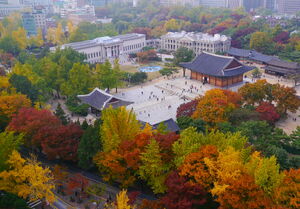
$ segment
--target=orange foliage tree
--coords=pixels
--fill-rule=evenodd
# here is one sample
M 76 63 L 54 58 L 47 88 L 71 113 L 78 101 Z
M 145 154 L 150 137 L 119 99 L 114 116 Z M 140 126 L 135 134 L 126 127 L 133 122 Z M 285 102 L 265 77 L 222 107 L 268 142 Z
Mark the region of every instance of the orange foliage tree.
M 0 114 L 2 114 L 10 118 L 11 117 L 18 112 L 21 108 L 26 107 L 30 107 L 31 105 L 31 101 L 25 96 L 27 95 L 19 94 L 3 94 L 1 95 L 0 96 Z
M 229 113 L 240 105 L 240 98 L 238 94 L 234 92 L 232 92 L 228 90 L 217 89 L 213 89 L 208 91 L 207 91 L 203 97 L 199 99 L 199 102 L 197 106 L 196 110 L 192 116 L 194 119 L 200 118 L 206 122 L 213 124 L 227 121 L 228 119 L 228 113 Z
M 280 205 L 284 206 L 285 208 L 289 208 L 293 209 L 300 208 L 300 169 L 292 169 L 284 171 L 285 175 L 285 176 L 281 185 L 276 189 L 275 194 L 275 201 Z
M 136 136 L 134 140 L 130 140 L 122 141 L 118 148 L 113 150 L 109 152 L 100 152 L 94 157 L 94 161 L 96 164 L 104 174 L 104 180 L 112 180 L 121 182 L 123 187 L 127 187 L 133 183 L 136 179 L 135 174 L 139 167 L 140 161 L 140 153 L 144 151 L 144 147 L 148 144 L 152 134 L 142 132 Z
M 186 157 L 184 162 L 180 168 L 180 172 L 179 173 L 180 175 L 188 178 L 193 182 L 198 184 L 202 186 L 206 189 L 208 189 L 212 188 L 215 177 L 208 169 L 208 168 L 204 162 L 205 158 L 216 160 L 218 156 L 218 151 L 216 146 L 210 145 L 204 145 L 206 146 L 202 146 L 198 152 L 192 153 L 190 154 Z
M 227 187 L 226 191 L 219 194 L 216 199 L 220 204 L 220 209 L 229 209 L 227 208 L 236 209 L 242 209 L 240 208 L 251 209 L 271 208 L 271 201 L 266 195 L 260 187 L 256 185 L 254 179 L 250 175 L 246 174 L 241 174 L 238 180 L 231 179 L 227 182 L 229 186 Z

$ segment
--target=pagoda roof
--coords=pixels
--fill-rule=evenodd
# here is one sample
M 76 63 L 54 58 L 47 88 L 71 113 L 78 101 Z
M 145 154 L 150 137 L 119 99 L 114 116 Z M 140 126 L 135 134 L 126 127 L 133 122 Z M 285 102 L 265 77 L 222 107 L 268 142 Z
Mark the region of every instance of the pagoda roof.
M 91 93 L 84 95 L 80 95 L 76 96 L 82 101 L 80 102 L 87 104 L 96 109 L 101 110 L 102 110 L 112 105 L 114 108 L 122 106 L 126 106 L 131 104 L 134 102 L 126 101 L 120 98 L 110 94 L 109 93 L 98 88 L 95 88 Z
M 241 63 L 236 59 L 233 57 L 223 56 L 204 52 L 199 55 L 191 62 L 184 63 L 180 63 L 180 66 L 191 70 L 192 71 L 208 75 L 219 77 L 229 77 L 243 74 L 253 69 L 254 69 L 254 67 L 246 66 Z M 232 63 L 234 67 L 230 67 Z
M 159 124 L 163 123 L 166 127 L 168 131 L 175 132 L 181 131 L 180 130 L 180 129 L 176 122 L 171 118 L 170 119 L 154 124 L 149 124 L 151 125 L 153 129 L 157 129 L 159 125 Z M 142 121 L 139 122 L 144 126 L 146 125 L 146 122 Z

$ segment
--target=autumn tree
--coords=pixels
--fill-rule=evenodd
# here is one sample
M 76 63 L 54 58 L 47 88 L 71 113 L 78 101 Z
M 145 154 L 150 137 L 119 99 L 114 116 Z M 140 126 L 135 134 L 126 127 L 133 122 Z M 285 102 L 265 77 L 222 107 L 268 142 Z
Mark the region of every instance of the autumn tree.
M 21 108 L 27 108 L 31 106 L 31 101 L 25 96 L 27 95 L 19 94 L 14 94 L 0 93 L 0 115 L 4 115 L 10 118 L 15 114 L 17 114 Z
M 182 104 L 177 108 L 177 113 L 176 118 L 182 117 L 184 116 L 191 117 L 196 109 L 198 104 L 198 100 L 192 100 L 192 101 Z
M 104 206 L 106 207 L 103 208 L 108 209 L 134 209 L 135 207 L 130 205 L 129 203 L 129 199 L 127 195 L 127 191 L 126 190 L 122 190 L 122 191 L 118 193 L 116 197 L 116 201 L 110 204 Z
M 26 32 L 24 28 L 18 28 L 18 30 L 12 32 L 12 36 L 17 42 L 20 48 L 21 49 L 25 49 L 27 46 L 27 39 Z
M 273 87 L 272 95 L 274 96 L 274 101 L 276 104 L 276 109 L 278 113 L 285 114 L 289 111 L 293 113 L 295 113 L 299 107 L 300 105 L 300 100 L 297 96 L 296 94 L 296 90 L 293 88 L 282 86 L 278 84 L 274 84 Z
M 49 168 L 43 168 L 39 162 L 33 157 L 29 159 L 23 159 L 17 151 L 13 151 L 8 160 L 7 163 L 9 165 L 9 169 L 0 173 L 0 189 L 17 195 L 25 199 L 27 198 L 34 201 L 45 198 L 48 202 L 52 203 L 55 199 L 52 189 L 54 189 L 53 178 L 52 174 Z
M 300 187 L 300 169 L 291 169 L 289 170 L 285 170 L 284 172 L 285 176 L 282 183 L 279 188 L 278 187 L 275 191 L 275 202 L 280 205 L 287 208 L 295 209 L 300 207 L 300 193 L 299 195 Z
M 12 132 L 3 132 L 1 133 L 0 134 L 0 171 L 2 171 L 6 169 L 7 168 L 7 164 L 6 163 L 9 158 L 9 157 L 13 150 L 18 150 L 20 146 L 23 142 L 23 136 L 22 134 L 18 135 L 16 135 Z
M 158 143 L 153 139 L 151 139 L 149 144 L 146 147 L 145 152 L 141 154 L 141 165 L 140 165 L 138 173 L 140 178 L 146 181 L 151 187 L 154 193 L 164 193 L 166 189 L 164 183 L 168 169 L 164 164 L 162 160 L 162 157 L 160 156 L 161 150 Z
M 167 178 L 165 183 L 167 187 L 166 195 L 161 198 L 161 200 L 165 207 L 169 209 L 190 209 L 202 206 L 206 203 L 206 193 L 201 186 L 197 185 L 198 184 L 193 184 L 186 179 L 185 177 L 179 176 L 177 172 L 173 170 L 173 172 L 169 174 Z
M 239 88 L 238 92 L 241 96 L 244 103 L 245 102 L 246 104 L 255 105 L 265 101 L 272 102 L 273 100 L 272 89 L 273 89 L 271 84 L 267 83 L 267 81 L 265 80 L 259 80 L 254 83 L 250 83 L 246 84 L 240 88 Z
M 272 45 L 272 41 L 269 35 L 265 32 L 256 32 L 251 35 L 250 44 L 250 48 L 262 52 L 267 52 L 269 47 Z
M 104 152 L 108 152 L 117 148 L 119 144 L 123 141 L 132 140 L 136 137 L 140 130 L 140 125 L 136 118 L 135 114 L 131 111 L 127 111 L 125 107 L 120 107 L 115 109 L 111 107 L 105 109 L 102 113 L 102 117 L 103 123 L 100 130 L 103 147 Z
M 42 133 L 43 137 L 41 144 L 43 151 L 47 156 L 50 159 L 54 159 L 59 158 L 63 160 L 72 161 L 76 161 L 77 159 L 77 151 L 80 137 L 82 136 L 83 132 L 80 127 L 79 125 L 71 123 L 71 124 L 64 126 L 60 126 L 56 128 L 50 127 L 45 127 L 40 130 L 40 133 Z
M 271 208 L 272 202 L 269 197 L 265 194 L 261 188 L 255 184 L 254 180 L 249 174 L 243 173 L 239 178 L 239 180 L 230 180 L 227 182 L 229 186 L 226 188 L 226 192 L 219 193 L 217 197 L 216 201 L 220 203 L 220 208 L 230 208 L 234 209 L 245 208 L 253 209 L 266 208 Z
M 196 111 L 193 113 L 192 117 L 196 119 L 199 118 L 203 119 L 206 123 L 207 122 L 211 124 L 214 124 L 227 121 L 228 119 L 229 113 L 236 108 L 239 107 L 239 101 L 237 93 L 231 92 L 227 90 L 218 89 L 214 89 L 206 92 L 204 96 L 201 98 L 199 100 Z
M 276 111 L 276 109 L 273 104 L 266 102 L 262 102 L 256 109 L 256 110 L 260 115 L 260 119 L 263 120 L 264 120 L 272 124 L 274 124 L 280 117 L 280 116 Z
M 61 124 L 58 118 L 53 115 L 50 111 L 43 109 L 44 110 L 39 110 L 32 108 L 23 108 L 14 116 L 9 124 L 8 129 L 8 130 L 13 131 L 17 133 L 24 133 L 25 135 L 24 140 L 25 138 L 25 144 L 29 146 L 34 146 L 39 147 L 44 136 L 42 132 L 41 132 L 43 128 L 51 128 L 55 129 L 62 125 Z
M 99 152 L 94 158 L 94 161 L 99 168 L 104 177 L 105 180 L 112 180 L 120 182 L 122 185 L 122 187 L 127 187 L 135 182 L 137 173 L 141 162 L 141 153 L 145 151 L 145 146 L 149 143 L 152 133 L 145 130 L 139 134 L 132 140 L 122 141 L 117 149 L 111 151 L 107 153 L 103 152 Z
M 198 152 L 190 153 L 192 154 L 187 155 L 184 162 L 180 168 L 180 170 L 179 174 L 202 186 L 203 188 L 207 189 L 211 189 L 215 180 L 216 176 L 216 173 L 213 174 L 209 169 L 205 163 L 205 159 L 210 159 L 214 161 L 217 159 L 218 155 L 219 154 L 216 146 L 208 145 L 204 146 L 202 146 Z
M 72 194 L 75 192 L 77 192 L 80 194 L 76 196 L 80 197 L 79 198 L 80 201 L 82 199 L 84 194 L 86 190 L 89 185 L 89 180 L 84 176 L 80 173 L 77 173 L 68 178 L 67 186 L 66 189 L 67 193 Z

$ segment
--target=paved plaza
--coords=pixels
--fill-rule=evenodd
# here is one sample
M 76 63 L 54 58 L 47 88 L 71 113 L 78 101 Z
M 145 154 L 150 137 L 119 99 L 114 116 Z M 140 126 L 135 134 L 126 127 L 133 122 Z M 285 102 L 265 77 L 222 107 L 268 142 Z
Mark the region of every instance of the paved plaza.
M 201 95 L 204 95 L 205 92 L 216 87 L 208 84 L 203 85 L 202 82 L 181 77 L 180 78 L 170 79 L 163 79 L 158 82 L 147 85 L 141 86 L 137 88 L 128 89 L 115 95 L 125 100 L 135 102 L 126 108 L 131 109 L 136 113 L 137 119 L 148 123 L 152 125 L 167 120 L 171 118 L 176 120 L 176 112 L 178 107 L 182 104 L 188 102 Z M 243 84 L 239 83 L 241 84 L 230 87 L 230 89 L 235 91 Z

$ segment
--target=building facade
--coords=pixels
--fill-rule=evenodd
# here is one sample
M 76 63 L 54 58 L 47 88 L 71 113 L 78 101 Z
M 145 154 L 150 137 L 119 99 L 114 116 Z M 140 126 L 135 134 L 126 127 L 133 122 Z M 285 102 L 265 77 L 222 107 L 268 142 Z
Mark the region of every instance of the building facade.
M 271 10 L 275 10 L 276 8 L 276 0 L 264 0 L 264 6 L 263 4 L 264 8 Z
M 243 0 L 243 6 L 246 10 L 247 11 L 252 11 L 256 9 L 264 6 L 264 0 Z
M 201 6 L 210 7 L 226 7 L 227 0 L 200 0 L 200 4 Z
M 225 52 L 230 49 L 231 43 L 231 38 L 228 37 L 223 35 L 216 34 L 213 36 L 208 34 L 202 33 L 194 33 L 192 32 L 188 33 L 184 31 L 180 32 L 169 32 L 161 37 L 161 49 L 169 51 L 176 51 L 177 49 L 181 47 L 185 47 L 190 49 L 194 51 L 197 55 L 204 51 L 213 53 L 220 52 Z
M 298 0 L 277 0 L 278 4 L 278 12 L 284 14 L 295 14 L 299 12 L 300 12 L 300 1 Z
M 251 67 L 241 64 L 238 60 L 233 57 L 223 56 L 203 52 L 195 58 L 192 62 L 184 63 L 180 63 L 180 66 L 184 68 L 184 72 L 186 68 L 191 71 L 191 79 L 198 80 L 204 83 L 207 83 L 215 86 L 222 87 L 227 87 L 232 85 L 243 81 L 243 74 L 255 68 Z
M 39 29 L 41 29 L 44 33 L 46 29 L 46 20 L 45 15 L 43 12 L 37 11 L 35 12 L 26 12 L 22 14 L 22 20 L 23 26 L 27 33 L 27 36 L 37 35 Z
M 132 33 L 132 34 L 121 35 L 112 37 L 102 37 L 91 40 L 67 44 L 61 46 L 62 49 L 69 47 L 77 51 L 86 55 L 86 61 L 90 63 L 101 63 L 106 61 L 104 60 L 114 61 L 112 60 L 119 59 L 120 64 L 127 62 L 129 54 L 140 52 L 146 45 L 146 36 L 143 34 Z M 55 47 L 50 50 L 55 50 Z

